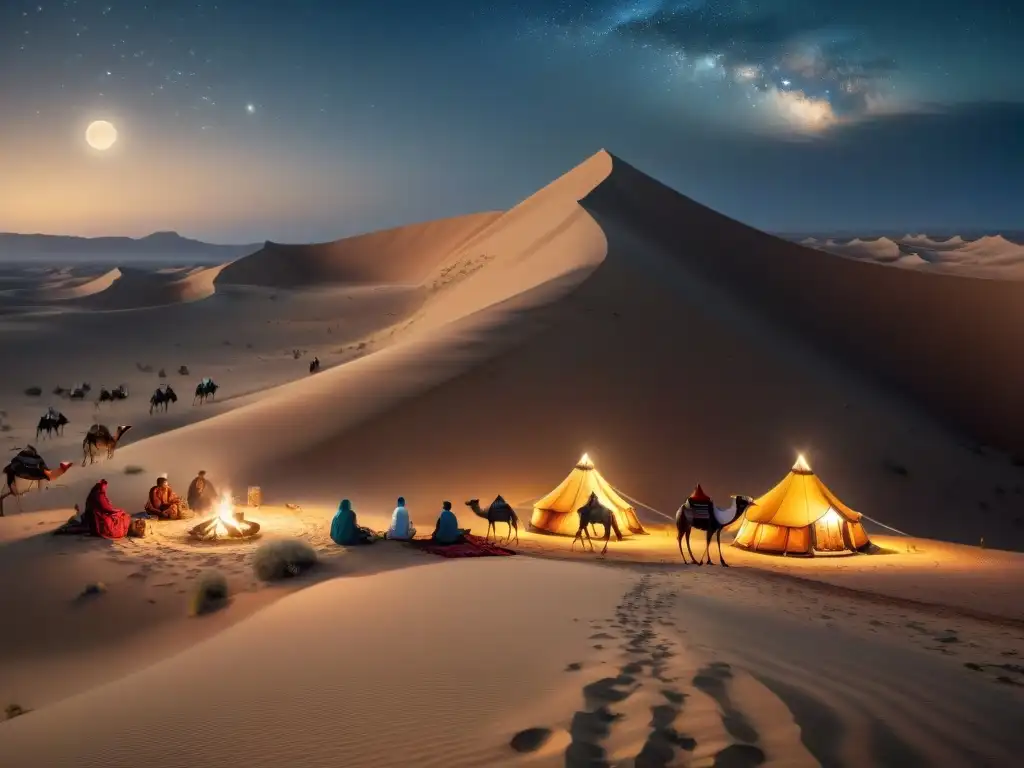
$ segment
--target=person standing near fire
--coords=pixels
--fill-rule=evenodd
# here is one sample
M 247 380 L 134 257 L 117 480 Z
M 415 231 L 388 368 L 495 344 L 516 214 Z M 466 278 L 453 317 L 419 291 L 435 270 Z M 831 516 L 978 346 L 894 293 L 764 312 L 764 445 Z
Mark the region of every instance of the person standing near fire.
M 199 512 L 205 512 L 213 506 L 217 498 L 217 493 L 215 487 L 206 477 L 206 470 L 200 470 L 195 478 L 191 483 L 188 489 L 187 496 L 187 502 L 190 509 Z

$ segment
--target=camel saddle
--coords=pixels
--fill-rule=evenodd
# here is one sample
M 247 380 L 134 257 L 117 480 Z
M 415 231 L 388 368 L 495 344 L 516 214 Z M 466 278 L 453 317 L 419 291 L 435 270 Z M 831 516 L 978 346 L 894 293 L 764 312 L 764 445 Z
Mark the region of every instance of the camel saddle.
M 5 468 L 5 473 L 12 473 L 16 476 L 28 479 L 35 479 L 44 475 L 48 468 L 44 460 L 32 446 L 28 446 L 17 454 Z
M 710 497 L 703 490 L 699 484 L 688 498 L 686 503 L 690 510 L 694 519 L 710 519 L 713 513 L 713 503 Z

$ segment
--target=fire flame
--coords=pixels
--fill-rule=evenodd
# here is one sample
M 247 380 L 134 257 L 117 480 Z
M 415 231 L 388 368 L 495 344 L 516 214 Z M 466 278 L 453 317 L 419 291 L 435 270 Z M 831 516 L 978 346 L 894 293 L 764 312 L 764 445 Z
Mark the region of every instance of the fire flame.
M 589 453 L 584 453 L 580 459 L 578 463 L 578 467 L 588 468 L 592 468 L 593 464 L 588 454 Z
M 225 536 L 229 535 L 229 530 L 239 531 L 241 528 L 238 522 L 234 517 L 234 504 L 229 491 L 222 494 L 222 495 L 215 508 L 216 514 L 216 534 L 219 536 Z

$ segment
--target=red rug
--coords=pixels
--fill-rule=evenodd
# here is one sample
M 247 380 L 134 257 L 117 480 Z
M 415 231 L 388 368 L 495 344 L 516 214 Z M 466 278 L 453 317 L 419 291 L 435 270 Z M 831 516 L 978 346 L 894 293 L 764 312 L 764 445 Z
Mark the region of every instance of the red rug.
M 466 534 L 462 543 L 447 545 L 434 544 L 429 540 L 414 540 L 408 543 L 425 552 L 448 558 L 484 557 L 489 556 L 507 556 L 517 554 L 514 550 L 502 547 L 486 541 L 481 537 L 470 534 Z

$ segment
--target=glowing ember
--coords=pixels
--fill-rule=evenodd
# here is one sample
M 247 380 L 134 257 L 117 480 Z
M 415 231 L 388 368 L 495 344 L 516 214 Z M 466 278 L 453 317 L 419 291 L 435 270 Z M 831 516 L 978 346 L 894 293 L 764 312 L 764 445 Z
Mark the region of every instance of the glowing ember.
M 250 538 L 256 535 L 260 529 L 260 523 L 245 520 L 244 515 L 241 511 L 236 511 L 230 492 L 225 492 L 217 503 L 215 509 L 215 516 L 202 522 L 190 529 L 189 534 L 194 538 L 201 540 L 206 540 Z

